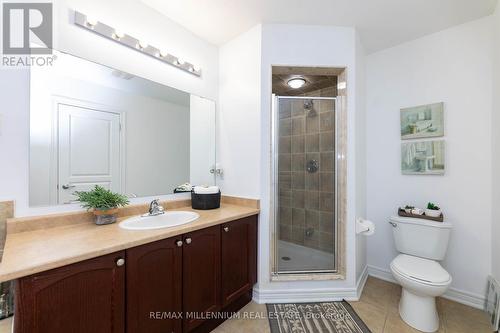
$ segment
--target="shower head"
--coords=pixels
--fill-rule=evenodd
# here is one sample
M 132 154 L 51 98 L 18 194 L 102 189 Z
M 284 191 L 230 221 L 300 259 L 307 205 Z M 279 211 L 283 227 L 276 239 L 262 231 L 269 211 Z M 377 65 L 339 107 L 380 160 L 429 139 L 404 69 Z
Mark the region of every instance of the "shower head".
M 317 114 L 315 110 L 314 109 L 314 105 L 313 100 L 304 100 L 304 110 L 307 111 L 307 117 L 315 117 Z
M 313 109 L 313 101 L 311 100 L 304 100 L 304 109 L 308 111 Z

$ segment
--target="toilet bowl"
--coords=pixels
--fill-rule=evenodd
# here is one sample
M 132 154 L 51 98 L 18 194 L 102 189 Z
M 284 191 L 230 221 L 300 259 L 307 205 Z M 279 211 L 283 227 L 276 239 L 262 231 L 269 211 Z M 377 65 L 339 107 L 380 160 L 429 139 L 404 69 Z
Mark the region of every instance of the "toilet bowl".
M 436 332 L 439 328 L 439 318 L 437 313 L 435 297 L 443 295 L 451 284 L 452 279 L 450 275 L 439 263 L 445 256 L 452 226 L 446 222 L 434 222 L 422 219 L 399 217 L 392 217 L 389 222 L 393 228 L 393 233 L 396 247 L 400 254 L 391 262 L 390 267 L 392 274 L 402 288 L 402 293 L 399 308 L 400 317 L 409 325 L 418 330 L 425 332 Z
M 390 266 L 392 274 L 396 280 L 402 287 L 402 293 L 399 308 L 399 312 L 402 319 L 411 326 L 423 332 L 436 332 L 439 328 L 439 319 L 436 307 L 435 297 L 443 295 L 450 285 L 452 280 L 447 271 L 443 269 L 439 263 L 433 260 L 425 259 L 404 254 L 400 254 L 392 261 Z

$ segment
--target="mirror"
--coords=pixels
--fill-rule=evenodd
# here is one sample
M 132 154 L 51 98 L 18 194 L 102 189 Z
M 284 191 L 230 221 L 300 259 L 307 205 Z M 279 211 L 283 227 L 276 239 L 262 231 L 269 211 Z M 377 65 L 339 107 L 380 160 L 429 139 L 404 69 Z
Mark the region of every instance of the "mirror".
M 57 56 L 53 66 L 31 67 L 30 90 L 30 183 L 29 198 L 30 206 L 41 206 L 65 204 L 74 202 L 73 192 L 88 190 L 98 185 L 132 197 L 138 197 L 171 194 L 178 185 L 188 182 L 195 185 L 215 185 L 215 102 L 139 77 L 67 54 L 54 51 Z

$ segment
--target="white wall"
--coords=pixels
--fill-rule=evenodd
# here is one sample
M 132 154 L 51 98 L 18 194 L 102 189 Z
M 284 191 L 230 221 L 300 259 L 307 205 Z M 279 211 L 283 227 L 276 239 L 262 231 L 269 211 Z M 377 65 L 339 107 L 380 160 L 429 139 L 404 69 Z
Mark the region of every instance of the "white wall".
M 261 160 L 260 169 L 260 191 L 261 205 L 259 245 L 259 281 L 257 292 L 264 300 L 277 299 L 298 299 L 298 297 L 318 299 L 337 297 L 351 297 L 356 285 L 356 250 L 354 230 L 356 187 L 355 182 L 355 161 L 356 153 L 355 140 L 356 84 L 357 77 L 356 73 L 355 32 L 353 28 L 296 25 L 264 24 L 262 28 L 262 46 L 261 121 L 259 125 L 262 131 L 260 146 L 254 146 L 253 149 L 260 151 Z M 270 269 L 269 265 L 270 251 L 270 229 L 271 161 L 270 156 L 271 140 L 271 115 L 272 65 L 347 67 L 348 99 L 348 152 L 347 156 L 348 172 L 348 197 L 346 250 L 347 256 L 347 280 L 329 281 L 283 282 L 270 282 Z M 301 294 L 305 287 L 308 291 L 305 296 Z
M 91 0 L 63 0 L 55 2 L 55 48 L 140 76 L 192 93 L 216 100 L 218 92 L 218 48 L 205 42 L 153 10 L 137 1 L 131 0 L 111 0 L 107 1 Z M 3 104 L 0 113 L 2 119 L 0 145 L 2 160 L 0 172 L 0 199 L 16 199 L 16 216 L 39 214 L 62 210 L 74 210 L 79 208 L 75 204 L 62 208 L 54 208 L 32 209 L 28 207 L 29 107 L 29 76 L 27 71 L 18 69 L 3 70 L 0 79 L 0 98 Z M 200 66 L 203 71 L 203 76 L 199 78 L 153 59 L 75 26 L 71 23 L 70 9 L 76 9 L 94 16 L 100 20 L 147 41 Z M 143 202 L 151 198 L 143 198 L 133 202 Z
M 190 159 L 190 165 L 189 182 L 194 185 L 215 185 L 215 174 L 209 171 L 216 165 L 216 106 L 214 101 L 199 97 L 200 96 L 190 95 L 190 108 L 189 112 L 190 116 L 190 145 L 189 149 Z
M 491 18 L 486 18 L 459 26 L 367 56 L 367 170 L 368 218 L 377 223 L 377 233 L 368 240 L 368 262 L 372 270 L 379 273 L 388 272 L 390 262 L 396 255 L 391 228 L 387 222 L 389 217 L 395 214 L 398 206 L 408 204 L 423 206 L 429 201 L 438 202 L 443 209 L 447 220 L 454 224 L 446 260 L 442 263 L 454 279 L 448 295 L 461 297 L 479 305 L 484 294 L 487 276 L 491 271 L 491 171 L 491 133 L 492 87 Z M 445 176 L 402 176 L 400 168 L 400 153 L 399 108 L 431 103 L 445 102 L 446 172 Z
M 367 213 L 366 209 L 367 201 L 366 191 L 367 179 L 366 156 L 367 152 L 366 147 L 366 109 L 365 100 L 366 90 L 365 83 L 366 79 L 365 74 L 365 61 L 366 57 L 364 48 L 360 41 L 359 34 L 356 34 L 356 59 L 356 112 L 355 116 L 356 154 L 355 172 L 356 190 L 356 218 L 367 218 Z M 367 237 L 361 234 L 356 236 L 356 279 L 358 282 L 362 278 L 367 266 Z
M 261 77 L 261 26 L 259 25 L 250 30 L 224 45 L 220 48 L 219 109 L 219 115 L 217 119 L 218 131 L 217 160 L 224 169 L 223 178 L 218 182 L 224 194 L 238 196 L 254 198 L 260 198 L 260 148 L 261 134 L 260 121 L 261 117 L 260 110 L 261 97 L 260 93 Z
M 493 219 L 492 224 L 492 256 L 493 274 L 498 281 L 500 281 L 500 217 L 497 212 L 497 206 L 500 201 L 500 129 L 500 5 L 497 6 L 494 16 L 492 17 L 494 30 L 493 41 L 494 48 L 493 97 L 492 130 L 493 135 L 492 139 L 493 147 L 493 191 L 492 214 Z

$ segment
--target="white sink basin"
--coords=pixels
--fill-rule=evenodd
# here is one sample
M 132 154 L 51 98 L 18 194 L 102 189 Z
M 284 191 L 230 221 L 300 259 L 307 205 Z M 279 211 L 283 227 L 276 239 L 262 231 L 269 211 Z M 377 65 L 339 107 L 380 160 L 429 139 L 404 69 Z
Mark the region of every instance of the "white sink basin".
M 129 218 L 121 222 L 119 225 L 121 228 L 131 230 L 148 230 L 166 228 L 177 226 L 189 223 L 194 221 L 199 218 L 199 214 L 189 211 L 168 211 L 163 214 L 155 216 L 137 216 Z

